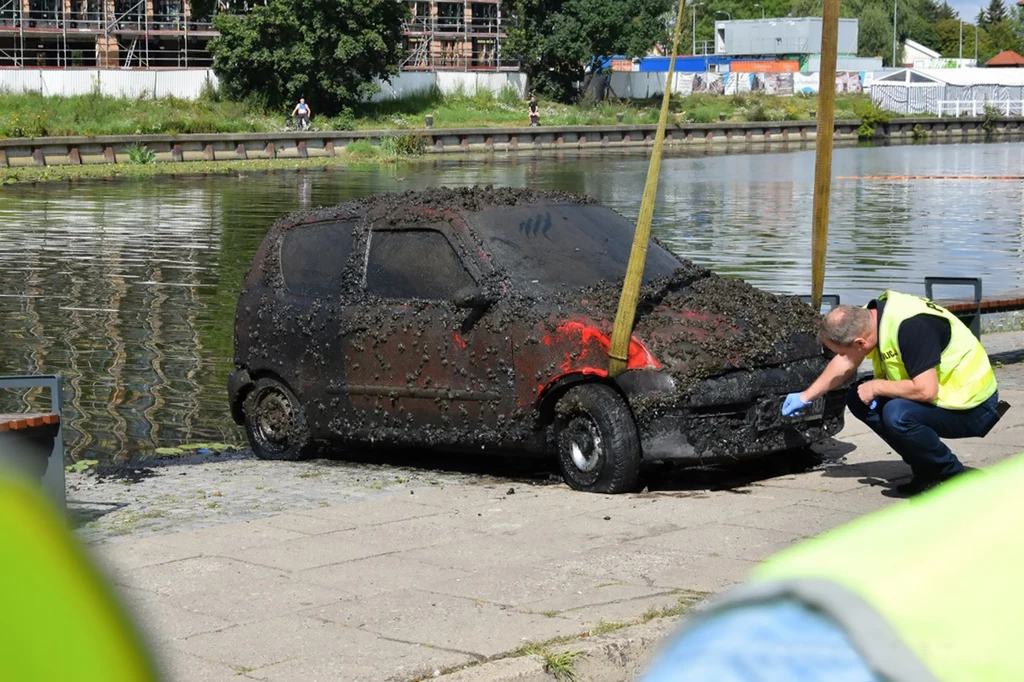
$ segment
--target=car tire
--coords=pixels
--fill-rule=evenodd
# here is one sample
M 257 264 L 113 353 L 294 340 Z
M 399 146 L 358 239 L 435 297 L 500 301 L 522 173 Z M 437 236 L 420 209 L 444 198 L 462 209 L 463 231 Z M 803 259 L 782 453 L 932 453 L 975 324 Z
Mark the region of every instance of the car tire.
M 620 493 L 634 490 L 639 479 L 641 456 L 640 442 L 633 416 L 627 404 L 616 391 L 607 386 L 595 383 L 577 386 L 569 390 L 556 404 L 555 438 L 560 469 L 567 484 L 576 490 L 598 493 Z
M 243 402 L 244 425 L 252 449 L 259 458 L 269 460 L 299 460 L 311 455 L 311 436 L 302 406 L 290 389 L 283 383 L 272 378 L 262 378 L 257 380 Z

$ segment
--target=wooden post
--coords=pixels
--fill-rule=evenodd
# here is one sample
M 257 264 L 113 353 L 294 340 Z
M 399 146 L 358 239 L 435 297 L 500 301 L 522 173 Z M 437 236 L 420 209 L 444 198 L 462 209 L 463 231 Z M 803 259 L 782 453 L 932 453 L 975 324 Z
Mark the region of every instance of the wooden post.
M 827 246 L 834 126 L 835 94 L 839 8 L 839 0 L 824 0 L 817 122 L 815 175 L 813 209 L 812 240 L 812 258 L 811 305 L 816 310 L 820 310 L 823 287 Z

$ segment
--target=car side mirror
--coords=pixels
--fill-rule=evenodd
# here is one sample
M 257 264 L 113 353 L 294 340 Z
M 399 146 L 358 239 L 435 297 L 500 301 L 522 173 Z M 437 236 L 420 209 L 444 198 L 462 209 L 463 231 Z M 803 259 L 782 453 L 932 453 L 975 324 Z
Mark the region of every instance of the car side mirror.
M 493 303 L 493 299 L 486 294 L 480 287 L 474 285 L 465 287 L 457 291 L 453 297 L 453 302 L 458 308 L 467 309 L 485 309 Z

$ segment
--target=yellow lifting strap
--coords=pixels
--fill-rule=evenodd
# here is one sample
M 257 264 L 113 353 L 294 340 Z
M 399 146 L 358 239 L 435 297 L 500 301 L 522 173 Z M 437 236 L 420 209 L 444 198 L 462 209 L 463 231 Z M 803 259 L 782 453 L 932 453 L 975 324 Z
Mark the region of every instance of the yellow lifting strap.
M 674 75 L 675 58 L 680 39 L 685 0 L 680 0 L 673 38 L 671 54 L 659 120 L 627 270 L 614 323 L 609 354 L 609 376 L 615 376 L 626 370 L 629 348 L 650 235 L 652 218 L 657 192 L 661 160 Z
M 811 305 L 816 310 L 820 310 L 824 281 L 829 213 L 834 125 L 835 91 L 834 83 L 837 64 L 837 50 L 839 7 L 839 0 L 825 0 L 823 9 L 822 44 L 819 80 L 818 109 L 816 139 L 816 157 L 814 195 L 812 215 L 812 260 Z M 831 83 L 833 87 L 824 87 Z

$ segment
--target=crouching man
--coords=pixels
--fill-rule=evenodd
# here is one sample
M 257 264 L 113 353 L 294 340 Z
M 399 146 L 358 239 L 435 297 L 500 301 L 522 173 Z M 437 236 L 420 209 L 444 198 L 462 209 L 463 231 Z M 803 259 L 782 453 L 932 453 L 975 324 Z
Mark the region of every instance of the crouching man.
M 888 290 L 863 308 L 839 305 L 825 316 L 821 330 L 821 341 L 836 354 L 822 373 L 805 391 L 788 395 L 782 409 L 783 416 L 795 415 L 817 398 L 854 376 L 864 358 L 871 358 L 875 378 L 859 382 L 850 388 L 847 401 L 850 412 L 876 432 L 913 470 L 912 480 L 896 487 L 897 493 L 915 495 L 963 472 L 963 465 L 941 440 L 985 436 L 1000 418 L 996 380 L 985 350 L 969 328 L 947 310 L 925 299 Z

